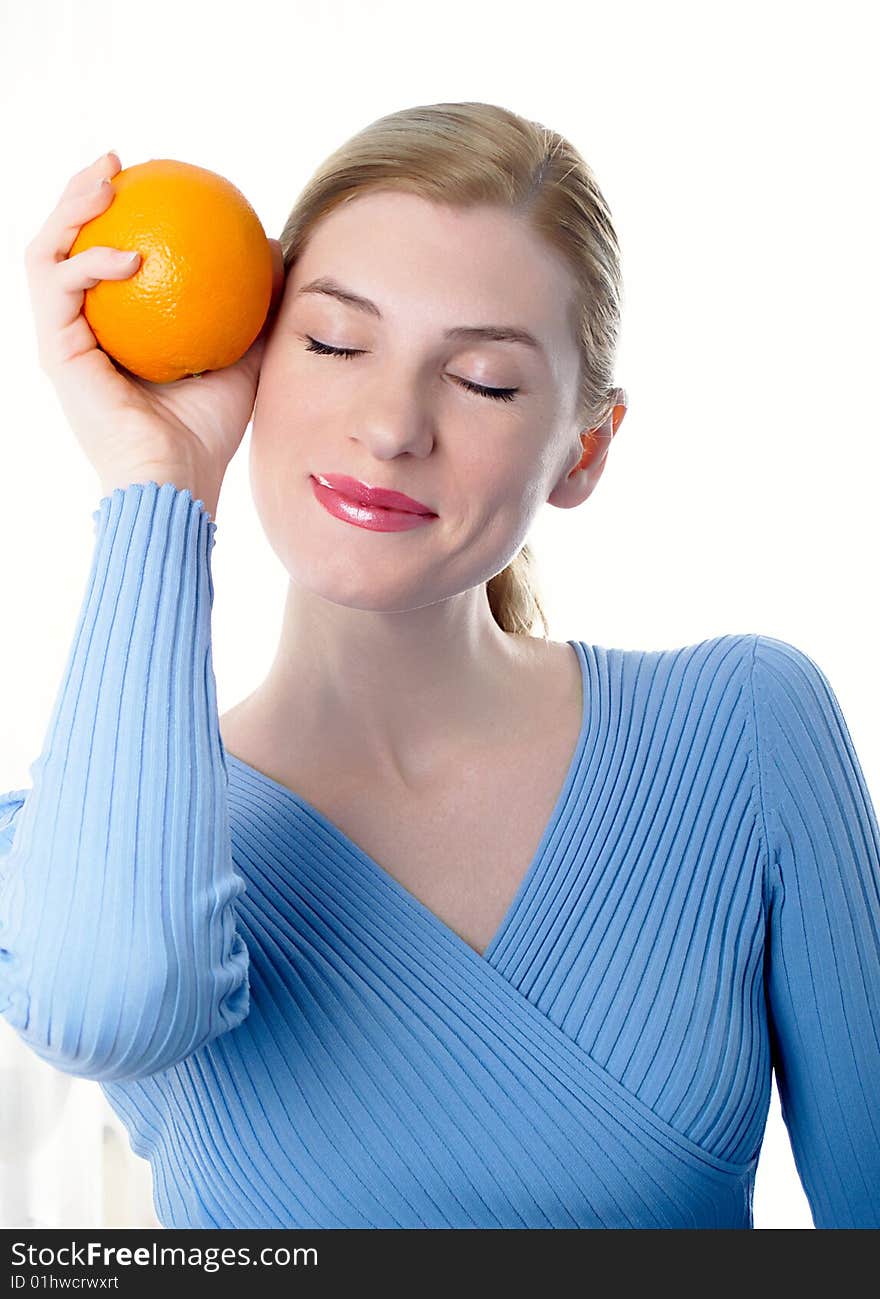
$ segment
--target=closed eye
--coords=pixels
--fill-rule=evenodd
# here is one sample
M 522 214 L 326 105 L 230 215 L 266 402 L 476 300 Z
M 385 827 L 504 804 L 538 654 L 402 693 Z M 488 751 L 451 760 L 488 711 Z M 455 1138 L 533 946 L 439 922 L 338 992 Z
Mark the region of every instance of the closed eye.
M 457 376 L 451 376 L 464 388 L 477 394 L 495 400 L 512 401 L 519 388 L 491 388 L 476 384 Z M 342 359 L 349 359 L 357 355 L 362 354 L 362 350 L 335 348 L 306 335 L 308 342 L 307 350 L 322 355 L 338 357 Z

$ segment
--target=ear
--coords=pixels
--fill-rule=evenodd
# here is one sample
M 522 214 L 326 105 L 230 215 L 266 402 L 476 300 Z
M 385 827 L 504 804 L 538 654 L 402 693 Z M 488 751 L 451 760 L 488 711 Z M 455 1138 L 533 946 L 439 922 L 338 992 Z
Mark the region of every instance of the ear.
M 559 479 L 548 497 L 548 502 L 562 508 L 572 508 L 588 497 L 597 484 L 605 466 L 608 449 L 626 413 L 627 401 L 625 390 L 615 389 L 616 401 L 606 418 L 600 425 L 584 430 L 579 434 L 581 453 L 572 465 L 570 460 L 563 476 Z

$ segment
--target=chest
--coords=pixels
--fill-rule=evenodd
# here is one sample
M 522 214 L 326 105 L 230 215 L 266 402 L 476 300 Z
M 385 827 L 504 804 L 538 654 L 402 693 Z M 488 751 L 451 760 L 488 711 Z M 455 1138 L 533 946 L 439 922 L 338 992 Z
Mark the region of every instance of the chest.
M 539 737 L 533 733 L 494 751 L 476 748 L 463 754 L 455 774 L 423 795 L 379 785 L 335 761 L 332 771 L 277 758 L 240 720 L 220 719 L 225 750 L 305 799 L 440 920 L 482 956 L 506 916 L 522 881 L 530 871 L 543 837 L 552 820 L 575 755 L 580 727 L 576 714 L 570 708 L 558 718 L 546 719 Z
M 457 783 L 435 790 L 425 799 L 364 786 L 331 787 L 329 782 L 309 783 L 300 778 L 293 786 L 382 868 L 482 956 L 507 913 L 523 879 L 529 871 L 564 784 L 577 737 L 567 733 L 554 738 L 542 754 L 509 752 L 464 764 Z

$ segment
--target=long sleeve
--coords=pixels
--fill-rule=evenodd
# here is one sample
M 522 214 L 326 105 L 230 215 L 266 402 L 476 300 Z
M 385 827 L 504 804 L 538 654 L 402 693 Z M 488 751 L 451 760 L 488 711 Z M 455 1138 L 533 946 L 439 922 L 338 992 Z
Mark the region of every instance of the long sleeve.
M 103 1081 L 133 1080 L 169 1067 L 244 1019 L 249 1009 L 249 952 L 237 928 L 236 901 L 246 885 L 231 863 L 226 770 L 219 731 L 211 648 L 212 581 L 210 559 L 216 525 L 188 490 L 146 481 L 114 490 L 95 510 L 96 541 L 91 570 L 70 653 L 41 754 L 30 768 L 32 788 L 0 795 L 0 1012 L 34 1053 L 66 1073 Z
M 781 1106 L 798 1172 L 817 1228 L 880 1228 L 880 841 L 876 813 L 839 703 L 823 672 L 802 650 L 769 636 L 755 636 L 752 673 L 760 794 L 767 847 L 765 985 L 772 1054 Z

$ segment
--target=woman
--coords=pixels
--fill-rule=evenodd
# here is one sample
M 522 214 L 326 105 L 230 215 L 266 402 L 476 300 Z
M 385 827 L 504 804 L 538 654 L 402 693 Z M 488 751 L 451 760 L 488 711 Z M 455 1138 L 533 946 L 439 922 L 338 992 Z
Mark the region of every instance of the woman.
M 0 907 L 4 1014 L 32 1049 L 59 1069 L 98 1081 L 153 1170 L 156 1212 L 166 1227 L 751 1228 L 754 1179 L 775 1065 L 784 1115 L 817 1227 L 880 1227 L 880 871 L 876 817 L 837 701 L 820 669 L 798 648 L 764 635 L 728 635 L 667 651 L 619 650 L 530 636 L 537 611 L 524 538 L 541 505 L 579 506 L 596 485 L 627 400 L 612 383 L 620 296 L 618 249 L 607 207 L 586 163 L 562 136 L 490 104 L 422 105 L 376 121 L 330 157 L 301 194 L 281 237 L 286 282 L 270 329 L 236 371 L 254 380 L 236 412 L 194 427 L 184 455 L 156 431 L 157 452 L 128 465 L 104 456 L 95 557 L 67 671 L 31 789 L 8 793 L 0 817 L 6 852 Z M 243 433 L 255 394 L 250 471 L 265 535 L 291 577 L 278 649 L 266 681 L 220 719 L 211 659 L 212 553 L 222 475 Z M 47 294 L 55 225 L 31 253 L 32 280 Z M 184 381 L 149 399 L 185 401 Z M 92 174 L 70 192 L 81 203 Z

